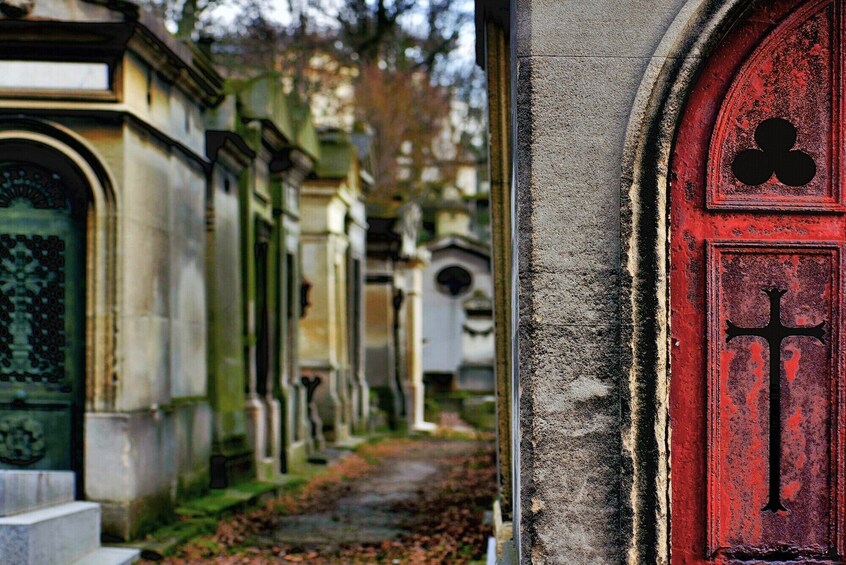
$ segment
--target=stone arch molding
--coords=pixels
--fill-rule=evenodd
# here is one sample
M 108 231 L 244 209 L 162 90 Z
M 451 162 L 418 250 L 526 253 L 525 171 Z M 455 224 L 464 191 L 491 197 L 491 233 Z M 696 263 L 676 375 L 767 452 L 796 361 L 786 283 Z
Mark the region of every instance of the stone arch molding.
M 118 254 L 117 225 L 118 196 L 114 179 L 101 156 L 86 140 L 60 124 L 38 119 L 14 117 L 0 119 L 0 157 L 4 146 L 21 142 L 34 143 L 61 154 L 80 174 L 88 192 L 89 203 L 86 220 L 86 322 L 85 369 L 86 411 L 105 411 L 113 408 L 116 367 L 115 355 L 117 335 L 116 326 L 117 283 L 116 279 Z
M 671 154 L 685 103 L 705 59 L 733 25 L 756 4 L 756 0 L 688 0 L 682 7 L 657 47 L 637 91 L 627 125 L 622 163 L 621 194 L 621 349 L 623 353 L 622 443 L 623 469 L 621 480 L 624 563 L 641 564 L 670 564 L 670 487 L 671 483 L 669 401 L 670 368 L 669 363 L 669 175 Z

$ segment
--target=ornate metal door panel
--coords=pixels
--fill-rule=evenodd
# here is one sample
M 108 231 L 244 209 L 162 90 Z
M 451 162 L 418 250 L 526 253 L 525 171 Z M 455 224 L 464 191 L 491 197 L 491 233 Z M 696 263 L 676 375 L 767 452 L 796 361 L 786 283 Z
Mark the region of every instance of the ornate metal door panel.
M 846 139 L 841 131 L 843 75 L 841 2 L 816 0 L 808 2 L 768 2 L 738 25 L 710 57 L 686 107 L 674 149 L 671 182 L 671 288 L 672 563 L 844 563 L 844 408 L 843 277 L 846 225 L 842 176 Z
M 81 425 L 84 343 L 84 258 L 81 219 L 75 219 L 81 206 L 61 177 L 41 167 L 26 163 L 0 163 L 0 468 L 31 469 L 81 469 Z

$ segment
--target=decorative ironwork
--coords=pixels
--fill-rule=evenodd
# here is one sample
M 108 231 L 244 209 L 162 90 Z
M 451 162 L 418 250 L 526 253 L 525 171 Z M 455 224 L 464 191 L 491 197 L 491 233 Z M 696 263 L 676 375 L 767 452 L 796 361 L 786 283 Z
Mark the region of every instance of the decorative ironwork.
M 46 452 L 46 444 L 43 426 L 40 422 L 26 416 L 8 416 L 0 419 L 0 462 L 21 466 L 31 464 L 43 458 Z
M 61 177 L 57 174 L 30 164 L 9 163 L 0 165 L 0 208 L 9 208 L 19 206 L 40 209 L 46 209 L 65 210 L 71 208 L 67 192 L 63 186 Z
M 731 165 L 732 170 L 739 181 L 752 186 L 763 184 L 774 174 L 779 181 L 786 185 L 797 187 L 809 183 L 816 175 L 816 165 L 812 157 L 803 151 L 792 149 L 796 142 L 797 134 L 796 128 L 787 120 L 780 118 L 771 118 L 761 122 L 755 130 L 755 141 L 761 149 L 746 149 L 736 155 Z
M 66 346 L 64 289 L 65 283 L 65 243 L 59 236 L 0 234 L 0 382 L 37 383 L 48 388 L 60 387 L 65 380 L 64 366 Z

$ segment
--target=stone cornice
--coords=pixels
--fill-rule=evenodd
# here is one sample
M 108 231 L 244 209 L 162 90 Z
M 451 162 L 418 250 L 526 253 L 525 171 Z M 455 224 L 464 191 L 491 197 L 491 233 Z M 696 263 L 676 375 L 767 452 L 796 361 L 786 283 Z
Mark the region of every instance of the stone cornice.
M 111 121 L 123 120 L 136 126 L 164 144 L 178 151 L 190 160 L 204 168 L 209 167 L 209 162 L 205 155 L 199 153 L 178 140 L 168 135 L 160 129 L 124 105 L 101 103 L 94 104 L 70 103 L 59 106 L 53 104 L 47 105 L 43 103 L 24 106 L 20 100 L 0 100 L 0 116 L 26 115 L 39 118 L 46 117 L 53 119 L 65 117 L 85 117 Z
M 164 77 L 206 106 L 214 106 L 219 102 L 223 81 L 208 58 L 196 47 L 176 39 L 150 14 L 133 4 L 119 0 L 82 0 L 88 3 L 103 6 L 121 14 L 124 21 L 64 21 L 45 19 L 0 19 L 0 52 L 5 59 L 72 61 L 102 61 L 114 64 L 122 58 L 127 50 L 131 50 L 154 67 Z

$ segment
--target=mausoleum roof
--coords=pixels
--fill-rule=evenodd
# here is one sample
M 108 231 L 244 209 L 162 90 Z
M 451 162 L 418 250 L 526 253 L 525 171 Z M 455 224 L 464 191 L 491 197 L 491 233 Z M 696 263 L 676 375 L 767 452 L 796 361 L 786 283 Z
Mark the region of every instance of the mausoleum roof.
M 315 168 L 317 178 L 334 179 L 341 179 L 347 177 L 357 157 L 357 149 L 351 142 L 347 133 L 339 129 L 323 129 L 319 134 L 320 142 L 320 156 Z

